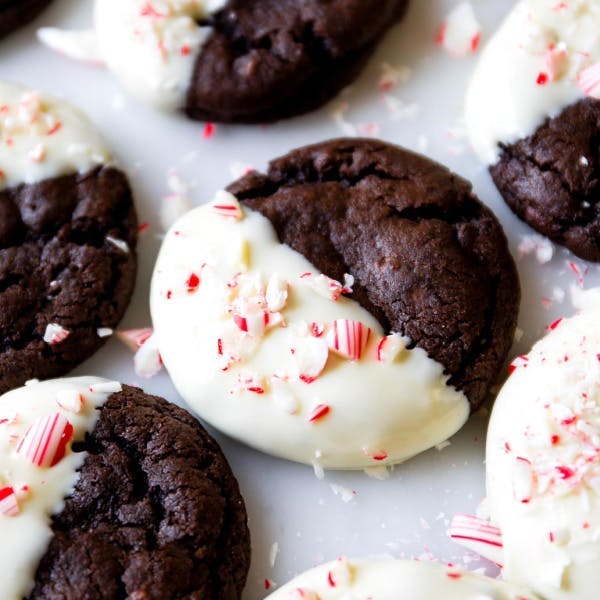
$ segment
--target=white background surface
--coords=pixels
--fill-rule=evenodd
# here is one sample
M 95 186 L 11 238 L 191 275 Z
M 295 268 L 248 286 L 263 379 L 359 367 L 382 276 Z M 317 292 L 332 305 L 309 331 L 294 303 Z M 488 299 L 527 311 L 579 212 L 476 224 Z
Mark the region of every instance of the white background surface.
M 505 227 L 519 270 L 524 293 L 519 324 L 524 334 L 510 356 L 525 352 L 555 317 L 574 313 L 569 287 L 579 283 L 568 261 L 573 261 L 582 272 L 585 288 L 600 284 L 600 269 L 577 259 L 565 250 L 556 247 L 552 261 L 541 265 L 533 253 L 519 258 L 518 245 L 532 232 L 506 209 L 486 172 L 469 150 L 462 133 L 461 116 L 465 89 L 475 58 L 451 59 L 432 43 L 437 29 L 456 0 L 413 0 L 407 18 L 390 32 L 357 82 L 339 98 L 313 114 L 268 127 L 218 126 L 212 139 L 203 139 L 203 124 L 191 122 L 181 116 L 158 113 L 124 96 L 115 80 L 101 68 L 74 63 L 50 52 L 34 40 L 36 26 L 87 27 L 91 22 L 92 0 L 58 0 L 33 24 L 0 43 L 0 78 L 16 81 L 68 98 L 88 112 L 130 176 L 135 192 L 140 220 L 151 224 L 140 240 L 140 267 L 135 298 L 121 327 L 149 326 L 147 299 L 150 274 L 160 242 L 161 227 L 158 216 L 161 199 L 168 194 L 167 173 L 173 169 L 191 186 L 190 197 L 198 205 L 210 199 L 212 193 L 232 180 L 241 164 L 264 168 L 268 160 L 297 146 L 352 132 L 374 135 L 425 153 L 471 180 L 479 197 L 494 210 Z M 311 468 L 268 457 L 217 435 L 240 483 L 247 504 L 253 541 L 253 560 L 244 599 L 253 600 L 264 597 L 264 579 L 281 584 L 300 571 L 341 554 L 360 556 L 387 554 L 398 557 L 429 556 L 475 568 L 490 566 L 474 560 L 445 537 L 448 521 L 455 512 L 473 512 L 484 496 L 484 445 L 486 414 L 474 416 L 465 428 L 441 451 L 434 449 L 394 469 L 387 481 L 376 481 L 361 473 L 328 473 L 323 481 L 316 478 Z M 165 373 L 141 383 L 133 372 L 130 353 L 114 338 L 98 354 L 75 371 L 141 384 L 146 390 L 181 404 Z M 484 43 L 513 2 L 506 0 L 481 0 L 472 4 L 484 27 Z M 410 67 L 410 78 L 384 94 L 378 87 L 384 61 L 395 67 Z M 332 483 L 357 492 L 348 504 L 331 490 Z M 269 562 L 274 542 L 279 545 L 274 567 Z M 332 117 L 343 113 L 343 122 Z

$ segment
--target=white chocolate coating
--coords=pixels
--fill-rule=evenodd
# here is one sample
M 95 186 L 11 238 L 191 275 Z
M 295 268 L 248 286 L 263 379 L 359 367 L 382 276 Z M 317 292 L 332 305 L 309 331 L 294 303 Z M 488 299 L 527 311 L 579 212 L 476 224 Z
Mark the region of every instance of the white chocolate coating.
M 279 241 L 269 220 L 250 210 L 238 221 L 215 214 L 209 204 L 187 213 L 167 233 L 156 264 L 151 287 L 151 312 L 160 355 L 179 393 L 198 414 L 220 430 L 267 453 L 324 468 L 357 469 L 401 462 L 446 440 L 463 426 L 469 414 L 469 404 L 463 393 L 448 385 L 441 365 L 428 357 L 422 349 L 406 350 L 406 340 L 396 335 L 382 353 L 383 363 L 375 357 L 383 332 L 377 321 L 357 303 L 342 296 L 336 301 L 318 293 L 299 276 L 316 270 L 304 257 Z M 266 299 L 276 310 L 265 333 L 262 321 L 251 321 L 249 327 L 259 329 L 255 336 L 240 332 L 228 310 L 228 301 L 239 302 L 245 291 L 263 290 L 268 281 Z M 337 318 L 359 321 L 372 330 L 361 359 L 352 361 L 327 351 L 327 339 Z M 224 355 L 230 347 L 242 360 L 228 363 L 219 352 L 219 340 L 225 340 Z M 188 289 L 192 272 L 198 277 L 193 290 Z M 239 272 L 243 273 L 236 288 L 231 283 Z M 313 322 L 317 324 L 317 337 L 311 334 Z M 276 293 L 287 288 L 287 296 Z M 315 283 L 324 281 L 315 275 Z
M 130 93 L 142 101 L 157 107 L 171 110 L 181 108 L 190 83 L 194 64 L 202 46 L 210 34 L 211 27 L 197 25 L 199 21 L 226 5 L 226 0 L 95 0 L 95 28 L 101 54 L 110 70 L 115 74 Z
M 86 171 L 98 165 L 110 163 L 111 157 L 100 136 L 86 116 L 77 109 L 64 101 L 49 97 L 19 85 L 0 81 L 0 190 L 25 183 L 33 183 L 49 178 Z
M 65 497 L 71 492 L 78 478 L 78 471 L 87 455 L 83 452 L 75 453 L 71 450 L 72 442 L 83 440 L 86 433 L 92 430 L 96 422 L 98 413 L 95 409 L 103 403 L 119 384 L 95 377 L 81 377 L 50 380 L 43 382 L 31 382 L 26 386 L 7 393 L 0 397 L 0 487 L 13 486 L 18 498 L 19 513 L 13 517 L 0 513 L 0 561 L 2 568 L 0 579 L 0 597 L 4 600 L 21 600 L 28 592 L 33 582 L 34 574 L 51 538 L 50 517 L 62 510 Z M 36 419 L 57 413 L 63 415 L 73 427 L 73 438 L 67 446 L 65 456 L 55 466 L 43 468 L 37 466 L 16 451 L 20 439 Z M 71 407 L 70 398 L 80 393 L 84 401 L 78 413 L 60 406 Z M 90 391 L 90 386 L 96 384 L 112 384 L 104 391 Z
M 499 155 L 498 143 L 509 144 L 534 133 L 547 117 L 556 116 L 561 110 L 584 96 L 583 91 L 578 87 L 577 78 L 584 68 L 600 61 L 600 2 L 596 0 L 520 0 L 484 49 L 472 79 L 467 97 L 466 110 L 466 123 L 472 146 L 481 159 L 488 164 L 496 163 Z
M 548 600 L 590 600 L 598 598 L 598 575 L 600 571 L 600 305 L 570 319 L 553 324 L 554 329 L 535 345 L 527 357 L 520 357 L 515 370 L 502 389 L 496 401 L 490 423 L 487 444 L 487 490 L 492 521 L 502 529 L 504 549 L 504 578 L 515 583 L 527 585 Z
M 367 559 L 357 560 L 344 558 L 315 568 L 297 577 L 267 597 L 267 600 L 466 600 L 534 600 L 535 596 L 523 589 L 500 581 L 470 573 L 454 567 L 449 567 L 434 563 L 402 560 L 380 559 Z

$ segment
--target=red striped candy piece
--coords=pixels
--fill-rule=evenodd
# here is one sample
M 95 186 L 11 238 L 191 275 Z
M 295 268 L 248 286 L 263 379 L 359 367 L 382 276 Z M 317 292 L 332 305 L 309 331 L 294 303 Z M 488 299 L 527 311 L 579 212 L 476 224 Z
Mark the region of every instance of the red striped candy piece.
M 319 595 L 315 592 L 304 588 L 297 588 L 291 592 L 291 597 L 290 595 L 291 600 L 321 600 Z
M 352 583 L 353 575 L 348 559 L 344 557 L 341 557 L 336 560 L 336 564 L 334 566 L 328 573 L 328 585 L 333 588 L 341 586 L 347 586 Z
M 67 445 L 73 437 L 74 430 L 70 422 L 62 414 L 56 413 L 48 416 L 39 417 L 21 438 L 17 447 L 17 453 L 42 469 L 54 466 L 64 458 Z
M 515 498 L 518 502 L 525 503 L 529 503 L 532 499 L 534 488 L 534 475 L 532 463 L 528 459 L 521 457 L 517 457 L 513 467 L 513 490 Z
M 237 327 L 243 332 L 255 337 L 262 337 L 264 334 L 270 322 L 270 314 L 265 311 L 259 311 L 250 313 L 244 315 L 240 314 L 234 314 L 233 320 Z
M 71 389 L 65 389 L 58 392 L 56 396 L 56 401 L 59 406 L 65 410 L 75 413 L 80 413 L 84 403 L 84 398 L 77 390 Z
M 344 286 L 339 282 L 323 274 L 316 274 L 308 272 L 300 275 L 300 281 L 307 285 L 314 291 L 320 295 L 333 301 L 337 301 L 344 290 Z
M 150 378 L 156 375 L 162 368 L 162 361 L 154 334 L 147 339 L 137 351 L 134 356 L 134 369 L 137 375 L 144 378 Z
M 577 78 L 578 86 L 585 95 L 593 98 L 600 99 L 600 62 L 588 67 L 580 72 Z
M 568 67 L 569 59 L 567 50 L 564 44 L 560 44 L 549 49 L 545 56 L 545 66 L 549 81 L 554 82 L 560 79 L 564 74 Z
M 308 421 L 313 423 L 321 420 L 328 415 L 331 411 L 331 406 L 323 404 L 317 404 L 311 411 L 308 418 Z
M 19 515 L 20 511 L 16 494 L 15 495 L 14 490 L 11 486 L 7 486 L 0 489 L 0 514 L 10 517 L 14 517 Z
M 320 376 L 324 369 L 328 360 L 329 352 L 328 344 L 325 339 L 309 336 L 295 338 L 291 350 L 293 359 L 297 369 L 297 375 L 300 380 L 306 383 L 311 383 Z
M 282 310 L 286 305 L 288 297 L 289 284 L 283 279 L 276 274 L 273 274 L 270 278 L 266 289 L 265 296 L 268 308 L 270 312 L 277 312 Z
M 53 345 L 57 344 L 63 341 L 70 335 L 70 331 L 64 328 L 60 325 L 55 323 L 49 323 L 46 328 L 44 333 L 43 340 L 47 343 Z
M 488 521 L 470 515 L 458 514 L 453 518 L 448 533 L 449 537 L 461 545 L 500 566 L 503 564 L 503 547 L 502 534 L 500 529 L 491 525 Z
M 237 221 L 242 219 L 243 215 L 242 209 L 237 199 L 231 193 L 224 191 L 219 191 L 210 205 L 212 212 L 220 216 L 233 219 Z
M 116 334 L 117 338 L 121 341 L 131 350 L 135 352 L 153 335 L 153 328 L 138 328 L 136 329 L 130 329 L 117 331 Z
M 377 348 L 377 361 L 388 364 L 393 362 L 396 358 L 406 347 L 406 342 L 402 337 L 396 334 L 392 334 L 383 338 L 380 342 Z
M 333 322 L 331 329 L 327 337 L 329 347 L 332 351 L 341 356 L 350 360 L 360 360 L 369 338 L 371 332 L 370 328 L 361 322 L 343 319 L 339 319 Z

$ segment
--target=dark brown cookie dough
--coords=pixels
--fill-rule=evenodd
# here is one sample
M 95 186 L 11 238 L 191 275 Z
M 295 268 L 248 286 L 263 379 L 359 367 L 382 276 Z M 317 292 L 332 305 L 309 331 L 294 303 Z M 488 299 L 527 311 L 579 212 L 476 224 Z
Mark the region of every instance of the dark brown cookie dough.
M 354 79 L 383 33 L 403 16 L 408 0 L 379 0 L 376 4 L 363 0 L 230 0 L 222 11 L 215 14 L 209 23 L 215 29 L 197 59 L 185 107 L 186 112 L 191 118 L 203 120 L 250 122 L 271 121 L 308 111 L 322 104 Z
M 192 416 L 161 398 L 148 395 L 136 388 L 124 386 L 122 393 L 112 394 L 102 408 L 95 429 L 76 450 L 88 452 L 74 491 L 65 503 L 64 509 L 52 522 L 53 538 L 38 568 L 30 599 L 59 600 L 113 600 L 236 599 L 241 597 L 250 561 L 250 545 L 244 504 L 236 481 L 218 445 Z
M 32 20 L 47 6 L 50 4 L 51 0 L 0 0 L 0 38 Z
M 345 272 L 352 274 L 356 280 L 352 297 L 377 318 L 385 330 L 404 334 L 441 364 L 451 376 L 450 382 L 465 392 L 474 409 L 483 402 L 496 378 L 511 345 L 519 307 L 520 289 L 515 267 L 502 228 L 492 213 L 473 194 L 469 183 L 429 159 L 376 140 L 340 139 L 299 149 L 271 163 L 267 174 L 250 173 L 228 188 L 246 205 L 260 212 L 272 222 L 281 240 L 302 254 L 327 275 L 342 281 Z
M 532 227 L 555 242 L 565 246 L 583 259 L 600 262 L 600 120 L 600 101 L 589 98 L 580 101 L 566 108 L 556 117 L 548 120 L 531 136 L 512 144 L 503 146 L 499 161 L 490 170 L 495 183 L 506 202 L 517 215 Z
M 128 306 L 135 282 L 136 262 L 137 221 L 130 189 L 125 175 L 115 168 L 102 167 L 84 174 L 66 176 L 18 186 L 0 192 L 0 393 L 19 386 L 31 378 L 50 378 L 64 374 L 95 352 L 106 341 L 97 334 L 98 328 L 115 328 Z M 47 325 L 57 323 L 71 333 L 65 340 L 56 344 L 49 344 L 43 340 Z M 128 252 L 110 242 L 110 238 L 127 243 Z

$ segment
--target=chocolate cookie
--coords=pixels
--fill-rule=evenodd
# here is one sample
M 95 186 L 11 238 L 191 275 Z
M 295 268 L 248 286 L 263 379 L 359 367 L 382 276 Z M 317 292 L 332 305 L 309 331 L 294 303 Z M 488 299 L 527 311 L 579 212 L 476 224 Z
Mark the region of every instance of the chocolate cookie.
M 503 145 L 498 162 L 489 168 L 497 187 L 511 209 L 522 219 L 532 227 L 555 242 L 565 246 L 583 259 L 600 262 L 600 159 L 598 152 L 600 137 L 600 101 L 588 98 L 567 107 L 555 117 L 547 120 L 531 135 L 512 144 Z
M 161 398 L 145 394 L 142 390 L 97 378 L 85 377 L 50 380 L 14 390 L 0 398 L 0 459 L 5 487 L 0 492 L 0 534 L 13 547 L 0 551 L 8 568 L 0 578 L 2 598 L 57 599 L 83 598 L 119 600 L 240 599 L 250 561 L 250 544 L 246 513 L 238 485 L 218 445 L 191 415 Z M 19 422 L 5 418 L 18 408 Z M 9 442 L 5 432 L 17 438 L 16 445 Z
M 15 387 L 32 378 L 46 378 L 64 374 L 93 354 L 106 341 L 101 335 L 102 328 L 115 328 L 126 310 L 134 287 L 136 267 L 137 220 L 127 179 L 121 171 L 111 167 L 100 167 L 86 173 L 45 180 L 34 184 L 26 184 L 0 191 L 0 338 L 2 346 L 0 353 L 0 393 Z
M 189 117 L 202 120 L 254 122 L 271 121 L 312 110 L 325 102 L 354 79 L 383 33 L 403 15 L 408 4 L 407 0 L 386 0 L 378 3 L 377 10 L 361 0 L 306 1 L 290 0 L 231 0 L 211 20 L 214 30 L 195 63 L 192 80 L 187 93 L 185 111 Z
M 87 118 L 71 105 L 17 85 L 0 82 L 0 230 L 0 393 L 17 386 L 32 378 L 46 378 L 64 374 L 95 352 L 121 319 L 129 302 L 135 282 L 136 262 L 137 220 L 127 177 L 113 165 L 111 156 Z
M 357 139 L 340 139 L 302 148 L 272 162 L 266 175 L 252 172 L 228 188 L 245 205 L 269 218 L 281 241 L 295 249 L 326 275 L 340 281 L 347 272 L 355 277 L 352 297 L 375 316 L 385 331 L 400 333 L 446 368 L 451 383 L 466 394 L 474 410 L 482 404 L 496 378 L 511 345 L 518 312 L 520 294 L 517 273 L 502 229 L 492 212 L 473 195 L 470 184 L 429 159 L 380 141 Z
M 50 4 L 51 0 L 0 0 L 0 38 L 11 32 L 15 29 L 27 23 L 35 18 L 46 6 Z
M 255 122 L 272 121 L 311 110 L 322 104 L 354 79 L 382 35 L 404 15 L 408 0 L 380 0 L 375 11 L 371 5 L 361 0 L 205 0 L 191 3 L 164 2 L 144 5 L 138 0 L 96 0 L 95 23 L 100 57 L 130 91 L 143 101 L 162 108 L 182 110 L 193 119 L 230 122 Z

